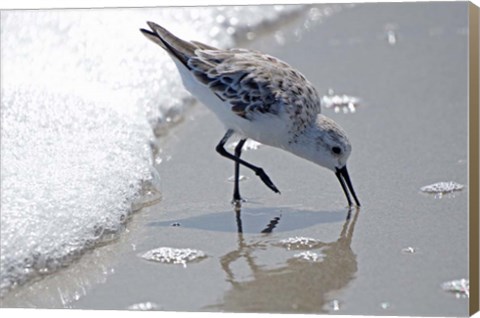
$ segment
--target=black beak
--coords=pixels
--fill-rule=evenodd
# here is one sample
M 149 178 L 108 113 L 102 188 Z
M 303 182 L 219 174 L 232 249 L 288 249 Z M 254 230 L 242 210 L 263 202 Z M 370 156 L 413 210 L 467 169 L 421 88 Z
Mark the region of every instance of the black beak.
M 352 202 L 350 198 L 349 192 L 351 193 L 354 199 L 357 206 L 360 207 L 360 203 L 356 195 L 351 182 L 347 169 L 346 165 L 342 168 L 336 168 L 336 170 L 335 174 L 337 177 L 347 198 L 348 203 L 350 207 L 352 206 Z

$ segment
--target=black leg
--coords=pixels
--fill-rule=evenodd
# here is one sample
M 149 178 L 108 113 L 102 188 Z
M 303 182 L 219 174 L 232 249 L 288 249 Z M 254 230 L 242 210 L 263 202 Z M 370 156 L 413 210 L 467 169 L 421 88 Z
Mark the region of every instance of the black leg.
M 259 176 L 266 186 L 276 193 L 280 193 L 280 192 L 267 175 L 262 168 L 253 165 L 239 158 L 234 155 L 229 153 L 225 150 L 224 145 L 233 134 L 233 130 L 229 129 L 216 147 L 216 151 L 221 155 L 236 162 L 237 163 L 242 165 L 254 171 L 257 176 Z
M 240 175 L 239 173 L 240 169 L 240 165 L 238 161 L 235 161 L 234 191 L 233 196 L 233 202 L 231 203 L 239 203 L 243 201 L 240 195 L 239 186 L 239 179 Z M 244 145 L 247 139 L 241 139 L 235 148 L 235 157 L 239 159 L 240 159 L 241 154 L 243 145 Z

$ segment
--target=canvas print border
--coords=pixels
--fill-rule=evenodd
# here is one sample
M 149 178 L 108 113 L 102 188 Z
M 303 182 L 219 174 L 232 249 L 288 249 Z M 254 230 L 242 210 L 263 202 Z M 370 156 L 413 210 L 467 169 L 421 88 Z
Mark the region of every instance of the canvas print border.
M 479 230 L 478 232 L 479 217 L 478 213 L 479 205 L 478 196 L 473 195 L 479 191 L 478 171 L 479 153 L 478 142 L 479 130 L 478 91 L 478 53 L 478 7 L 470 3 L 469 6 L 469 22 L 468 26 L 469 30 L 469 105 L 468 121 L 469 125 L 468 135 L 469 139 L 468 165 L 469 175 L 468 183 L 469 229 L 469 270 L 470 288 L 469 311 L 472 314 L 478 311 L 479 305 L 478 301 L 479 295 L 479 288 L 478 284 L 479 276 L 478 270 L 479 264 L 478 258 L 479 242 Z M 278 222 L 278 219 L 276 224 L 275 222 L 268 224 L 275 227 Z M 159 223 L 156 226 L 166 226 Z M 344 192 L 346 186 L 343 186 Z M 180 224 L 181 222 L 173 223 Z

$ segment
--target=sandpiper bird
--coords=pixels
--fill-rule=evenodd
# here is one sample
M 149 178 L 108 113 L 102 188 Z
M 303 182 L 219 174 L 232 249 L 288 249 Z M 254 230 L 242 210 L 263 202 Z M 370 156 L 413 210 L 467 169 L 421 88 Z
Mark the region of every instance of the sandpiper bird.
M 280 192 L 263 169 L 240 158 L 243 145 L 250 138 L 263 144 L 283 149 L 333 171 L 341 184 L 349 205 L 352 206 L 350 192 L 357 206 L 360 206 L 348 173 L 346 164 L 352 148 L 344 130 L 331 119 L 321 114 L 320 100 L 314 87 L 301 73 L 279 59 L 256 51 L 244 49 L 220 49 L 195 41 L 188 42 L 177 37 L 164 28 L 152 22 L 147 22 L 151 30 L 140 29 L 145 36 L 166 50 L 176 64 L 186 89 L 213 112 L 225 126 L 227 131 L 215 149 L 219 154 L 234 161 L 235 167 L 233 202 L 239 204 L 242 200 L 239 189 L 239 167 L 242 165 L 254 171 L 267 186 L 276 193 Z M 234 133 L 242 136 L 233 153 L 226 152 L 225 144 Z

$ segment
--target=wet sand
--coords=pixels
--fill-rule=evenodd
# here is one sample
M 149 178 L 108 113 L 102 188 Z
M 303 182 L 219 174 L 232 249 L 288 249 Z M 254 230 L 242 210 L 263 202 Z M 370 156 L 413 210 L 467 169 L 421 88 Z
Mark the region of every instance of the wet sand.
M 281 196 L 271 192 L 247 169 L 240 173 L 248 178 L 241 183 L 242 194 L 247 200 L 238 216 L 231 206 L 233 163 L 217 155 L 214 148 L 224 132 L 222 126 L 204 106 L 194 107 L 186 120 L 161 141 L 162 161 L 158 166 L 164 199 L 157 205 L 144 209 L 133 216 L 120 238 L 88 253 L 76 264 L 54 275 L 19 289 L 5 298 L 1 306 L 25 307 L 100 309 L 124 309 L 136 303 L 151 302 L 168 311 L 284 312 L 376 315 L 467 316 L 468 300 L 443 291 L 440 285 L 446 281 L 468 277 L 468 219 L 467 208 L 468 188 L 441 198 L 420 193 L 421 186 L 441 181 L 454 181 L 467 186 L 467 7 L 465 3 L 358 4 L 315 26 L 298 41 L 288 38 L 285 47 L 267 39 L 256 41 L 251 46 L 279 57 L 301 70 L 323 95 L 331 87 L 337 92 L 360 97 L 363 101 L 354 114 L 341 114 L 325 108 L 323 113 L 340 123 L 349 135 L 354 148 L 348 167 L 363 208 L 349 214 L 343 193 L 333 173 L 279 150 L 264 146 L 243 153 L 246 160 L 263 167 L 281 191 Z M 138 256 L 149 250 L 162 246 L 200 249 L 208 255 L 207 259 L 185 266 L 149 262 Z M 278 245 L 278 241 L 297 236 L 318 240 L 310 251 L 321 256 L 320 262 L 303 262 L 294 257 L 301 250 L 290 250 Z M 412 246 L 416 252 L 411 254 L 401 251 Z M 388 42 L 388 29 L 395 36 Z

